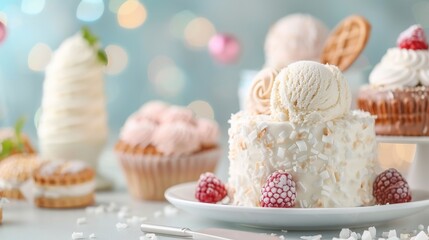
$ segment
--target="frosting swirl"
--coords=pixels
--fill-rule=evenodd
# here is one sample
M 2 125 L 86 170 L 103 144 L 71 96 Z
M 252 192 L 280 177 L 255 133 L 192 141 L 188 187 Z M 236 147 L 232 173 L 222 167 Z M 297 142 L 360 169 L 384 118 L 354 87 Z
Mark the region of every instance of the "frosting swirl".
M 167 109 L 159 119 L 161 123 L 177 122 L 179 121 L 187 123 L 193 123 L 195 122 L 194 115 L 193 111 L 187 108 L 183 107 L 176 106 L 172 106 Z
M 199 136 L 197 132 L 196 128 L 189 124 L 184 122 L 172 122 L 170 123 L 162 124 L 155 132 L 153 136 L 153 143 L 156 148 L 162 153 L 166 155 L 184 155 L 189 154 L 194 152 L 200 148 Z
M 253 81 L 250 93 L 249 98 L 248 110 L 253 114 L 263 114 L 267 115 L 270 114 L 270 101 L 271 93 L 275 78 L 278 74 L 277 70 L 273 68 L 267 68 L 260 71 L 256 76 Z
M 147 147 L 151 143 L 152 137 L 153 132 L 156 127 L 155 123 L 145 118 L 142 118 L 137 115 L 132 115 L 127 121 L 120 134 L 120 139 L 132 146 L 136 146 Z
M 165 103 L 160 101 L 151 101 L 147 103 L 140 108 L 137 114 L 143 117 L 155 122 L 159 122 L 160 120 L 160 116 L 169 108 L 168 104 Z
M 429 86 L 429 50 L 412 50 L 396 48 L 390 48 L 387 52 L 379 64 L 376 65 L 369 78 L 371 84 L 376 86 L 399 87 L 413 87 L 419 85 Z
M 351 103 L 351 94 L 348 85 L 341 72 L 336 66 L 308 61 L 301 61 L 292 64 L 282 70 L 277 77 L 274 84 L 271 99 L 271 114 L 275 119 L 280 120 L 289 121 L 293 123 L 315 123 L 321 121 L 328 121 L 343 116 L 349 112 Z

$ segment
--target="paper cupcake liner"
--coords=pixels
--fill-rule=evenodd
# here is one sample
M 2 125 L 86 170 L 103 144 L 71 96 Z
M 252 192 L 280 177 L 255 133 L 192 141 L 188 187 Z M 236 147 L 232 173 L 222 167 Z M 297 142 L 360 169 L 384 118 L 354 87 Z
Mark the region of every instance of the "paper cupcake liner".
M 187 156 L 168 156 L 141 154 L 126 153 L 117 151 L 118 156 L 128 183 L 128 189 L 131 195 L 138 199 L 147 200 L 164 200 L 164 193 L 166 189 L 177 184 L 192 181 L 196 181 L 203 172 L 214 172 L 217 164 L 221 156 L 221 149 L 215 148 L 197 153 Z
M 429 136 L 429 89 L 424 87 L 388 89 L 380 89 L 368 87 L 362 89 L 359 94 L 358 101 L 358 107 L 363 110 L 377 116 L 375 126 L 375 130 L 378 135 L 403 136 Z

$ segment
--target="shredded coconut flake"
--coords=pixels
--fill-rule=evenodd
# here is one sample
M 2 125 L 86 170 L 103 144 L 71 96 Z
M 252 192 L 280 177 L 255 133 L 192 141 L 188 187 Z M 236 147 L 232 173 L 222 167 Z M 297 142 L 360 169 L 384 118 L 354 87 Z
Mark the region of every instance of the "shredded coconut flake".
M 72 239 L 75 240 L 80 239 L 84 239 L 83 232 L 73 232 L 71 236 Z
M 95 234 L 93 233 L 89 235 L 89 239 L 96 239 L 97 238 Z
M 249 135 L 250 142 L 251 140 L 252 142 L 256 139 L 258 135 L 256 130 L 252 131 Z
M 307 188 L 306 187 L 302 182 L 298 181 L 298 184 L 301 189 L 303 192 L 307 192 Z
M 300 238 L 304 240 L 320 240 L 322 237 L 322 235 L 315 235 L 313 236 L 301 236 Z
M 388 238 L 397 237 L 397 233 L 396 230 L 390 230 L 388 234 Z
M 322 179 L 324 180 L 329 178 L 330 177 L 328 172 L 325 170 L 319 174 Z
M 119 231 L 123 230 L 129 227 L 128 224 L 120 222 L 119 221 L 116 225 L 116 229 Z
M 285 148 L 281 147 L 279 147 L 277 151 L 277 155 L 279 158 L 283 158 L 285 156 L 286 150 Z
M 373 225 L 372 227 L 369 227 L 368 230 L 370 233 L 372 238 L 375 239 L 376 237 L 376 229 Z
M 77 225 L 82 225 L 87 223 L 87 219 L 84 217 L 80 217 L 82 218 L 78 218 L 76 221 Z
M 297 132 L 296 131 L 292 131 L 290 135 L 289 136 L 290 141 L 291 140 L 295 140 L 297 135 Z
M 362 235 L 361 239 L 364 240 L 372 240 L 371 233 L 369 231 L 365 230 Z
M 322 153 L 319 153 L 318 156 L 319 158 L 325 161 L 326 161 L 330 158 L 328 156 Z
M 297 144 L 295 145 L 297 145 L 300 152 L 302 152 L 307 151 L 308 147 L 307 149 L 307 145 L 305 141 L 299 141 L 295 143 Z

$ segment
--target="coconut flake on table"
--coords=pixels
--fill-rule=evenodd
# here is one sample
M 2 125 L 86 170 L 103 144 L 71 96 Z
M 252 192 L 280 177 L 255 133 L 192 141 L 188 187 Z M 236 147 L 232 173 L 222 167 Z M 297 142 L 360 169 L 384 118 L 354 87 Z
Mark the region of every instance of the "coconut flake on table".
M 129 227 L 128 224 L 122 222 L 118 222 L 117 224 L 116 222 L 116 229 L 119 231 L 123 230 Z
M 427 234 L 423 231 L 420 231 L 417 235 L 411 238 L 411 240 L 429 240 L 429 238 Z
M 156 240 L 158 239 L 156 235 L 153 233 L 148 233 L 143 236 L 140 236 L 139 240 Z
M 134 216 L 130 218 L 127 218 L 126 220 L 128 224 L 132 224 L 136 225 L 141 223 L 147 220 L 149 218 L 145 217 Z
M 300 239 L 307 240 L 320 240 L 322 237 L 322 235 L 318 234 L 320 235 L 308 236 L 301 236 Z
M 76 222 L 78 226 L 79 225 L 82 225 L 87 223 L 87 219 L 84 217 L 80 217 L 82 218 L 77 218 Z
M 73 232 L 71 236 L 72 239 L 75 240 L 80 239 L 84 239 L 85 237 L 83 236 L 83 232 Z
M 89 235 L 89 239 L 96 239 L 97 238 L 95 234 L 96 233 L 93 233 Z

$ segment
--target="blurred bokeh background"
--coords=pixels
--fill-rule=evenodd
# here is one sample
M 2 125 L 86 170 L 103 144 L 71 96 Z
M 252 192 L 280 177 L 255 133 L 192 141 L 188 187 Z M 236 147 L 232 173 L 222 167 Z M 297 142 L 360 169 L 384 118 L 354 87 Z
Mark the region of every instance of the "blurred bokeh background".
M 64 39 L 74 34 L 84 25 L 89 26 L 100 38 L 110 60 L 105 79 L 111 138 L 116 139 L 118 131 L 127 117 L 143 103 L 152 99 L 159 99 L 181 105 L 192 105 L 195 110 L 207 115 L 214 115 L 226 136 L 230 114 L 239 111 L 238 89 L 244 70 L 259 70 L 264 64 L 264 40 L 270 26 L 282 17 L 292 13 L 308 13 L 320 19 L 331 29 L 342 19 L 352 14 L 364 15 L 372 24 L 372 35 L 360 61 L 364 67 L 358 68 L 360 78 L 365 80 L 370 68 L 381 59 L 387 48 L 394 46 L 399 33 L 416 22 L 429 29 L 429 0 L 367 0 L 353 1 L 329 0 L 321 1 L 303 0 L 299 1 L 291 0 L 203 0 L 103 0 L 0 0 L 0 19 L 7 27 L 8 33 L 6 39 L 0 46 L 0 126 L 11 126 L 19 116 L 26 116 L 29 122 L 24 130 L 36 141 L 36 132 L 32 120 L 40 105 L 45 67 L 52 53 Z M 235 63 L 225 64 L 216 62 L 207 51 L 207 42 L 217 33 L 229 33 L 237 39 L 241 47 L 240 57 Z M 352 82 L 351 87 L 356 88 L 360 85 Z

